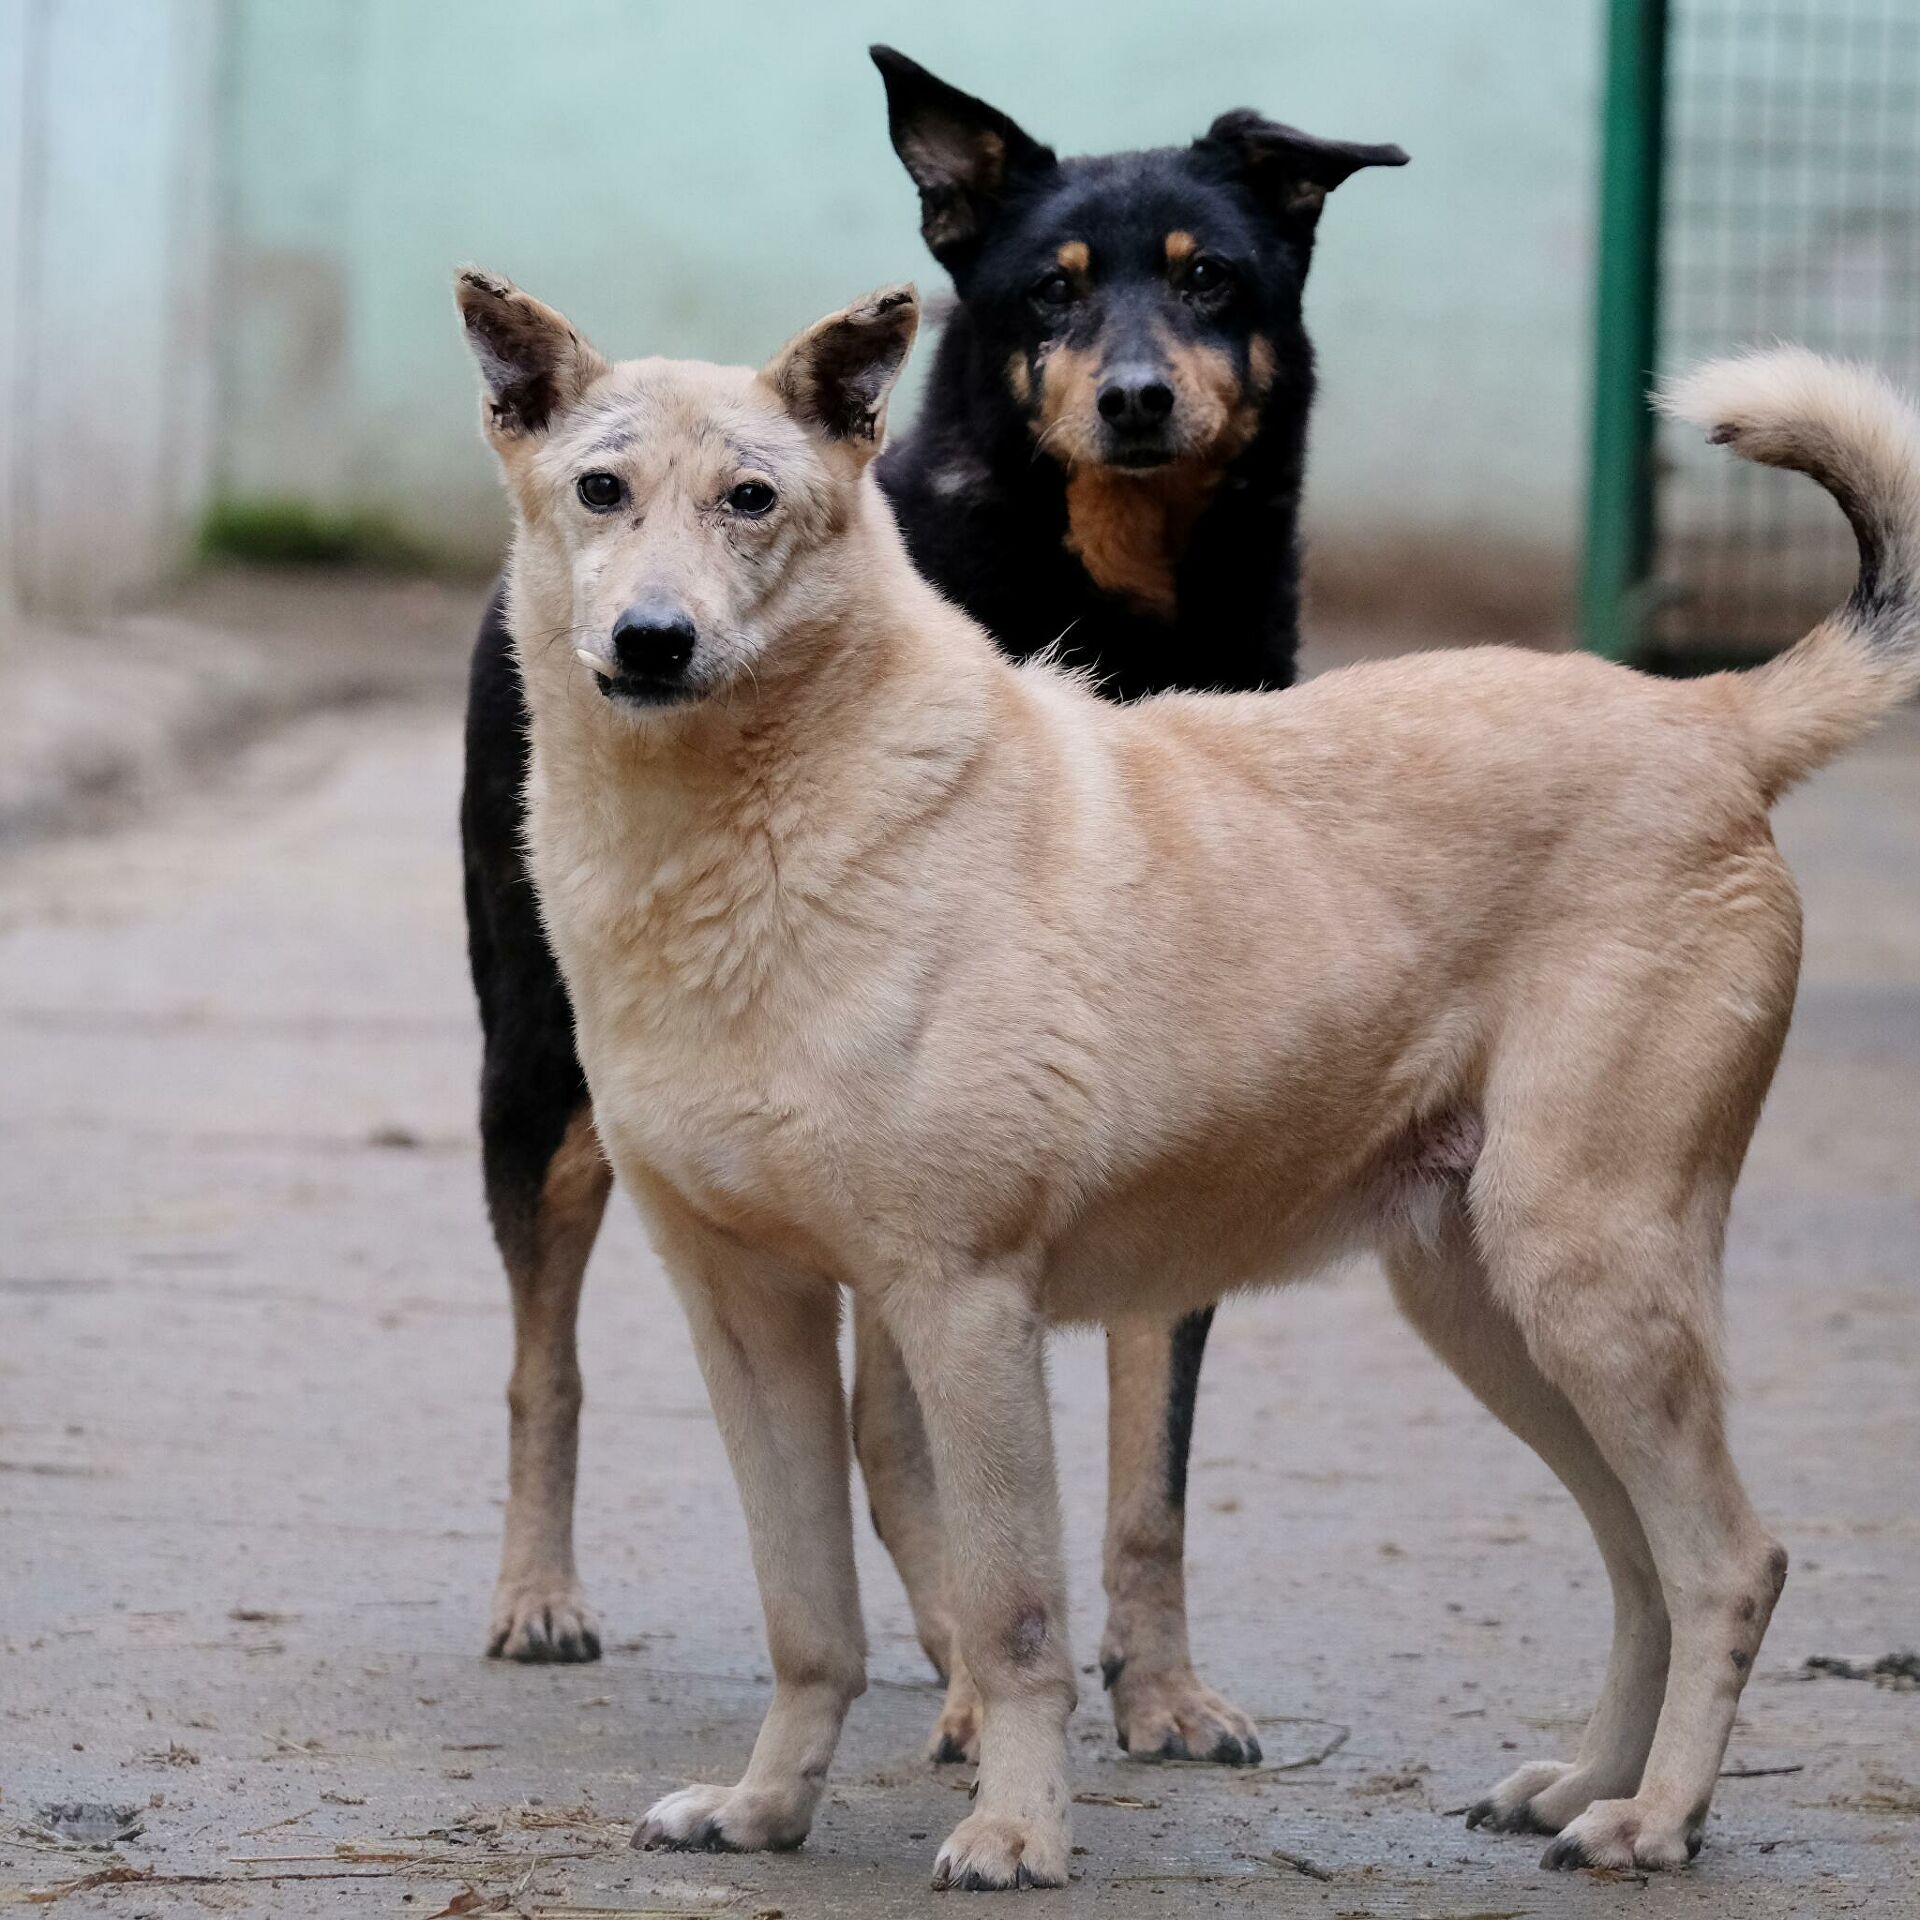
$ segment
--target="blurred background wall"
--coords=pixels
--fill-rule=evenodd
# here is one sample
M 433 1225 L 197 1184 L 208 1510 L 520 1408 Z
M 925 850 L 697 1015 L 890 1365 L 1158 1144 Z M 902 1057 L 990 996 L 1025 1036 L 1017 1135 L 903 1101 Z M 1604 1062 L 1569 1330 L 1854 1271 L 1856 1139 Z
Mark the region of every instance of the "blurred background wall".
M 218 197 L 224 168 L 217 91 L 225 35 L 216 0 L 0 0 L 0 607 L 22 601 L 62 609 L 110 604 L 180 567 L 216 483 L 220 357 L 234 339 L 217 298 Z
M 1308 300 L 1325 376 L 1308 498 L 1315 540 L 1350 593 L 1368 582 L 1343 556 L 1394 542 L 1482 557 L 1489 580 L 1512 579 L 1517 562 L 1570 576 L 1581 508 L 1598 9 L 1528 0 L 1228 0 L 1174 9 L 1152 0 L 919 7 L 827 0 L 799 9 L 614 0 L 0 0 L 0 155 L 0 317 L 8 575 L 27 600 L 72 608 L 118 599 L 186 558 L 209 507 L 314 510 L 447 561 L 484 565 L 497 554 L 505 519 L 477 434 L 472 378 L 451 322 L 450 270 L 471 259 L 507 272 L 566 309 L 609 350 L 759 359 L 797 326 L 875 282 L 907 275 L 944 285 L 918 239 L 915 194 L 888 146 L 880 85 L 864 46 L 884 37 L 1066 151 L 1186 141 L 1224 107 L 1247 103 L 1318 133 L 1403 143 L 1411 168 L 1357 177 L 1329 202 Z

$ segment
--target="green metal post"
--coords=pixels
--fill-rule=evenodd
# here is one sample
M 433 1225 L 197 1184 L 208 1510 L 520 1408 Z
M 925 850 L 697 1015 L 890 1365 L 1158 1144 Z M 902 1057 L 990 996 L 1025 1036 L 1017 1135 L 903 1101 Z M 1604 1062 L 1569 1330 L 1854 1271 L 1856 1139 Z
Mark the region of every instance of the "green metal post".
M 1609 659 L 1630 660 L 1640 651 L 1646 585 L 1652 557 L 1654 421 L 1646 398 L 1656 361 L 1662 160 L 1668 0 L 1607 0 L 1606 73 L 1601 167 L 1589 488 L 1581 608 L 1582 644 Z

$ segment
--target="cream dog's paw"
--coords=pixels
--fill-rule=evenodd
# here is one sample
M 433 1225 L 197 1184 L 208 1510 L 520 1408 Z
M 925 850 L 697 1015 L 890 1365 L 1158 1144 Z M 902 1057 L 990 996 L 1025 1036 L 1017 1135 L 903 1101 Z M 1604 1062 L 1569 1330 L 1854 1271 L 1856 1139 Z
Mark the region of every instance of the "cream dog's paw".
M 932 1880 L 934 1890 L 989 1891 L 1063 1886 L 1066 1882 L 1070 1845 L 1069 1829 L 1064 1821 L 1037 1821 L 1007 1814 L 981 1811 L 962 1821 L 939 1851 Z
M 501 1584 L 495 1595 L 488 1647 L 489 1656 L 524 1663 L 579 1663 L 599 1660 L 602 1649 L 598 1625 L 576 1581 L 537 1579 Z
M 1571 1763 L 1552 1761 L 1529 1762 L 1509 1774 L 1467 1810 L 1466 1823 L 1470 1829 L 1484 1827 L 1497 1832 L 1535 1832 L 1558 1833 L 1565 1820 L 1542 1827 L 1531 1810 L 1535 1797 L 1553 1788 L 1575 1771 Z
M 801 1808 L 786 1796 L 738 1787 L 694 1785 L 664 1797 L 647 1810 L 630 1842 L 635 1848 L 719 1852 L 789 1850 L 803 1843 L 811 1822 L 811 1805 Z
M 1245 1712 L 1201 1681 L 1190 1666 L 1161 1670 L 1143 1669 L 1128 1661 L 1119 1666 L 1110 1684 L 1119 1745 L 1134 1759 L 1144 1761 L 1196 1761 L 1232 1766 L 1256 1766 L 1263 1756 L 1253 1721 Z
M 1701 1822 L 1686 1822 L 1638 1799 L 1597 1800 L 1555 1838 L 1543 1855 L 1541 1866 L 1556 1870 L 1599 1868 L 1662 1870 L 1685 1867 L 1699 1852 L 1703 1836 Z

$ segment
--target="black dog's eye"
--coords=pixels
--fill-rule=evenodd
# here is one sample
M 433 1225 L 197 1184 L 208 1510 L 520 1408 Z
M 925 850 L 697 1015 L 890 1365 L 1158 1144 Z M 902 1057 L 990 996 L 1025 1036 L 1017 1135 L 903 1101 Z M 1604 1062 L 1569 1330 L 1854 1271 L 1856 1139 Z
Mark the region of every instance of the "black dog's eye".
M 625 484 L 617 475 L 604 471 L 591 471 L 581 476 L 577 483 L 577 491 L 582 503 L 595 512 L 607 512 L 619 507 L 625 499 L 627 491 Z
M 1200 256 L 1191 263 L 1184 281 L 1185 291 L 1201 295 L 1218 292 L 1226 286 L 1229 278 L 1228 270 L 1223 263 L 1209 256 Z
M 764 480 L 746 480 L 735 485 L 727 495 L 727 503 L 737 514 L 752 518 L 762 517 L 772 509 L 777 497 L 774 488 Z
M 1041 309 L 1060 309 L 1072 303 L 1075 291 L 1074 283 L 1065 272 L 1055 271 L 1042 278 L 1032 289 L 1031 297 Z

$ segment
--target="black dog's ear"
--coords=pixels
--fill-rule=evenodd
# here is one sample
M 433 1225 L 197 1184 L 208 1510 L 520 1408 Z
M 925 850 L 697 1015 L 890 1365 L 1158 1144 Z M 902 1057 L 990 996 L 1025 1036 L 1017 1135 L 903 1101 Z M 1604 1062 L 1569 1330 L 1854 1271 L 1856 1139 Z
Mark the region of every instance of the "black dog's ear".
M 961 271 L 974 252 L 1010 186 L 1021 176 L 1044 172 L 1058 165 L 1054 151 L 1031 138 L 1004 113 L 944 83 L 909 58 L 882 44 L 869 51 L 884 80 L 888 102 L 890 135 L 897 154 L 920 191 L 923 235 L 934 256 L 951 271 Z
M 917 291 L 910 283 L 887 287 L 818 322 L 786 344 L 761 373 L 796 421 L 830 441 L 844 444 L 862 465 L 878 450 L 883 435 L 887 399 L 913 344 L 920 318 Z
M 1267 119 L 1251 109 L 1236 109 L 1219 116 L 1195 147 L 1218 156 L 1274 212 L 1312 227 L 1329 192 L 1362 167 L 1406 165 L 1409 157 L 1397 144 L 1379 145 L 1320 139 Z
M 500 277 L 469 267 L 457 276 L 456 298 L 468 339 L 486 389 L 489 427 L 498 435 L 513 436 L 544 431 L 554 415 L 572 405 L 609 365 L 564 317 Z

